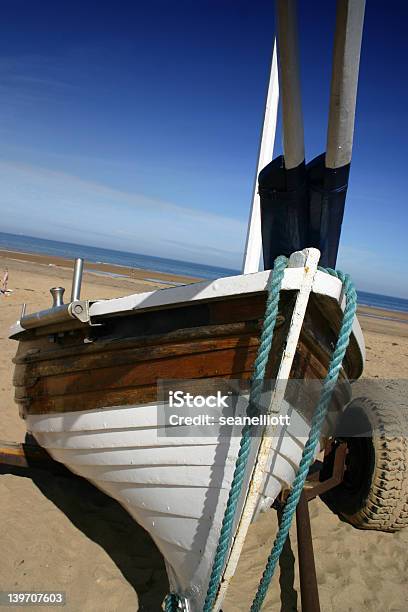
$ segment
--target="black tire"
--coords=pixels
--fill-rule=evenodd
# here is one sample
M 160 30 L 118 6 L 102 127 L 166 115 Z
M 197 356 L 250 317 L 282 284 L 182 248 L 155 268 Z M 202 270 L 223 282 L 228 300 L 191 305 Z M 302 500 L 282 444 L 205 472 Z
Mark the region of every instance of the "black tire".
M 338 427 L 339 439 L 346 442 L 348 449 L 344 479 L 341 484 L 321 496 L 326 505 L 344 521 L 359 529 L 392 532 L 398 531 L 408 525 L 408 446 L 405 417 L 396 407 L 380 405 L 367 398 L 357 398 L 350 403 L 340 418 Z

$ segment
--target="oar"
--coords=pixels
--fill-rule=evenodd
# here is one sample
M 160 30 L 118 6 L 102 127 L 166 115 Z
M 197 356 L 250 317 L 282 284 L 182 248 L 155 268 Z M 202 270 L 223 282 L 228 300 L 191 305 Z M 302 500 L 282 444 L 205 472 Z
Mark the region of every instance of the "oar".
M 282 105 L 284 156 L 279 156 L 264 168 L 259 175 L 259 189 L 261 208 L 264 269 L 271 269 L 277 255 L 288 255 L 307 246 L 308 210 L 306 182 L 303 124 L 302 114 L 297 25 L 297 0 L 277 0 L 276 5 L 279 69 L 279 75 Z
M 321 155 L 307 165 L 309 190 L 310 216 L 309 246 L 317 247 L 321 252 L 320 265 L 335 268 L 348 185 L 353 139 L 356 99 L 365 6 L 365 0 L 338 0 L 337 8 L 328 128 L 326 154 Z

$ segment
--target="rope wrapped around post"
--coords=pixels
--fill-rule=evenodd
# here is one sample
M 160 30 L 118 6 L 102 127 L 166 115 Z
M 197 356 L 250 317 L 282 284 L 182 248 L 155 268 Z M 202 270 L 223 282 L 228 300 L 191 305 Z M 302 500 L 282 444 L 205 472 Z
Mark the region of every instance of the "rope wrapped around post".
M 342 280 L 346 303 L 342 323 L 337 342 L 329 366 L 328 371 L 323 383 L 319 401 L 312 420 L 309 436 L 303 451 L 297 474 L 288 497 L 282 514 L 280 526 L 254 599 L 251 608 L 251 612 L 258 612 L 261 608 L 274 573 L 279 558 L 288 535 L 289 531 L 307 476 L 320 436 L 321 429 L 326 416 L 332 394 L 338 378 L 342 364 L 349 342 L 357 305 L 357 296 L 353 283 L 348 275 L 336 270 L 320 268 L 320 269 Z
M 332 393 L 337 381 L 350 338 L 357 305 L 357 295 L 350 277 L 342 272 L 330 269 L 318 268 L 342 281 L 346 302 L 344 313 L 339 335 L 322 388 L 318 404 L 312 420 L 309 436 L 303 451 L 298 472 L 295 478 L 282 515 L 280 526 L 251 607 L 251 612 L 258 612 L 261 608 L 289 531 L 293 518 L 320 436 L 321 427 L 326 416 Z M 202 612 L 211 612 L 218 590 L 231 539 L 234 519 L 241 491 L 251 443 L 251 425 L 246 425 L 243 430 L 233 478 L 224 516 L 205 601 Z M 248 417 L 258 413 L 258 406 L 261 394 L 277 316 L 281 285 L 288 258 L 280 256 L 275 261 L 270 284 L 268 288 L 268 295 L 260 342 L 251 382 L 251 389 L 247 412 Z M 176 612 L 179 608 L 179 598 L 177 594 L 171 593 L 165 599 L 165 612 Z

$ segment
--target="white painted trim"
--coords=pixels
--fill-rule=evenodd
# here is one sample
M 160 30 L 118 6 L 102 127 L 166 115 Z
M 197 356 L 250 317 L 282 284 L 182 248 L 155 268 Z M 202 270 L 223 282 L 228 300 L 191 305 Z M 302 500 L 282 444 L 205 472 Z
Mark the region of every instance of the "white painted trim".
M 133 294 L 125 297 L 107 300 L 97 301 L 90 305 L 89 312 L 91 318 L 135 311 L 142 311 L 148 309 L 157 309 L 185 303 L 224 298 L 266 291 L 271 271 L 263 271 L 258 273 L 221 278 L 213 281 L 205 281 L 184 286 L 161 289 L 151 292 Z M 313 287 L 313 291 L 340 300 L 342 285 L 339 280 L 322 272 L 318 272 Z M 302 283 L 303 273 L 303 268 L 286 268 L 282 284 L 282 290 L 299 290 Z
M 188 285 L 135 294 L 124 297 L 94 302 L 89 309 L 90 319 L 100 316 L 115 315 L 126 312 L 143 311 L 147 309 L 161 309 L 186 303 L 203 301 L 263 292 L 267 290 L 270 271 L 264 271 L 251 274 L 220 278 L 214 281 L 205 281 Z M 312 289 L 314 293 L 325 295 L 336 300 L 344 310 L 345 301 L 342 291 L 342 284 L 340 280 L 324 272 L 318 270 L 315 274 Z M 304 269 L 299 267 L 288 267 L 285 271 L 282 283 L 282 290 L 299 290 L 303 281 Z M 360 348 L 363 364 L 365 360 L 365 348 L 363 335 L 356 317 L 353 326 L 353 333 Z M 21 328 L 18 323 L 13 327 L 11 335 L 20 332 Z M 294 253 L 291 258 L 299 257 L 300 253 Z
M 284 350 L 282 355 L 275 386 L 271 398 L 268 413 L 280 414 L 282 405 L 292 366 L 310 295 L 317 272 L 317 268 L 321 252 L 312 248 L 305 251 L 304 256 L 300 261 L 298 252 L 291 257 L 289 265 L 300 266 L 295 268 L 302 273 L 299 289 Z M 273 433 L 276 428 L 272 426 L 267 426 L 264 431 L 256 459 L 248 492 L 223 577 L 214 607 L 214 611 L 219 610 L 226 592 L 239 560 L 250 523 L 253 519 L 257 505 L 262 494 L 267 474 L 268 461 L 270 457 L 273 443 Z
M 9 338 L 12 339 L 18 334 L 25 332 L 27 330 L 21 326 L 20 321 L 17 321 L 16 323 L 9 327 Z
M 253 273 L 259 270 L 261 257 L 262 245 L 261 219 L 260 208 L 260 200 L 258 192 L 258 176 L 260 171 L 272 160 L 276 129 L 279 95 L 279 87 L 277 57 L 276 38 L 274 43 L 267 97 L 265 109 L 263 127 L 261 136 L 257 168 L 254 183 L 251 209 L 249 219 L 244 255 L 243 268 L 243 274 Z

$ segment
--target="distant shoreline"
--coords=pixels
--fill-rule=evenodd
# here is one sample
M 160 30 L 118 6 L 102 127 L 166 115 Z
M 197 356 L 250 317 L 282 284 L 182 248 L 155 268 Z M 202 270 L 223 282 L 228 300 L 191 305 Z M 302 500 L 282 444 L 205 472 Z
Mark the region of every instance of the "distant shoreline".
M 385 321 L 392 321 L 405 324 L 408 324 L 408 313 L 402 312 L 403 311 L 381 309 L 370 306 L 359 304 L 358 307 L 358 317 L 365 317 L 377 319 Z
M 95 262 L 85 261 L 84 268 L 86 272 L 95 273 L 95 275 L 107 275 L 119 278 L 121 277 L 134 280 L 144 280 L 166 285 L 171 284 L 189 284 L 203 279 L 155 271 L 149 269 L 129 267 L 110 263 Z M 23 262 L 34 263 L 49 266 L 55 266 L 67 269 L 73 269 L 73 259 L 60 256 L 23 252 L 5 249 L 0 249 L 0 257 L 3 257 Z
M 144 281 L 147 283 L 154 283 L 155 285 L 174 286 L 202 281 L 204 279 L 165 273 L 143 268 L 129 267 L 110 263 L 94 262 L 85 261 L 84 271 L 99 277 L 108 277 L 126 280 Z M 71 270 L 73 267 L 73 260 L 59 256 L 31 253 L 2 249 L 0 249 L 0 258 L 5 258 L 11 260 L 51 267 L 55 266 L 65 270 Z M 364 304 L 358 304 L 358 316 L 370 319 L 374 319 L 385 322 L 392 322 L 408 324 L 408 312 L 397 310 L 378 308 Z
M 171 251 L 167 257 L 151 255 L 130 251 L 87 245 L 34 237 L 21 234 L 8 234 L 0 231 L 0 249 L 7 251 L 73 259 L 77 257 L 82 257 L 88 262 L 110 264 L 124 267 L 151 270 L 165 274 L 191 278 L 215 279 L 224 276 L 230 276 L 240 271 L 213 265 L 171 258 Z

